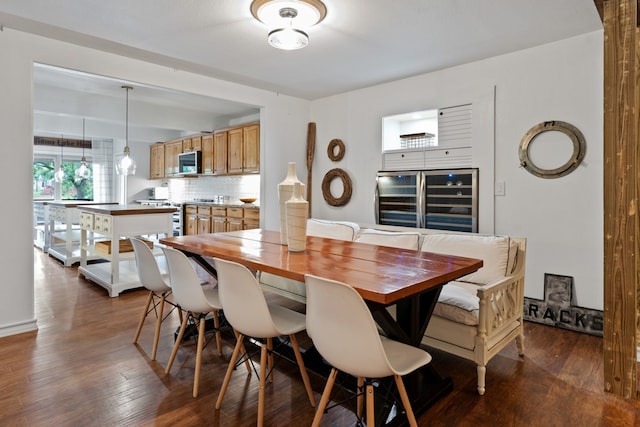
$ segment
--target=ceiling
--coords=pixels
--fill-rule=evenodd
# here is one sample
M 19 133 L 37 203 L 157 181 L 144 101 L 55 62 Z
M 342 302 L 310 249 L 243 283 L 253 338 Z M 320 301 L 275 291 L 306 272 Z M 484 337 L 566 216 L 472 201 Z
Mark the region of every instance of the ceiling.
M 602 25 L 593 0 L 348 0 L 324 0 L 328 10 L 326 18 L 309 31 L 310 45 L 298 51 L 279 51 L 266 43 L 268 28 L 253 18 L 249 8 L 251 0 L 9 0 L 0 3 L 0 25 L 7 27 L 202 74 L 254 87 L 311 100 L 407 77 L 426 73 L 571 37 L 601 29 Z
M 280 51 L 266 44 L 268 28 L 250 15 L 251 0 L 1 0 L 0 5 L 0 28 L 6 27 L 278 93 L 312 100 L 504 54 L 603 29 L 593 0 L 323 0 L 328 10 L 326 18 L 309 31 L 310 44 L 302 50 Z M 259 117 L 259 107 L 77 72 L 39 64 L 34 69 L 34 134 L 44 136 L 64 134 L 78 137 L 84 133 L 82 122 L 86 119 L 87 137 L 124 138 L 124 83 L 132 86 L 129 124 L 132 141 L 157 141 L 228 126 L 232 121 Z

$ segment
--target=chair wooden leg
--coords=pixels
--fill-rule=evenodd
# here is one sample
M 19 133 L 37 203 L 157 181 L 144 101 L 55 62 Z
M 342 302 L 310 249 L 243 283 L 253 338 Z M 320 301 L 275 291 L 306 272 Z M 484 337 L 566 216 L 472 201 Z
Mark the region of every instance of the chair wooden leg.
M 295 356 L 302 378 L 309 400 L 312 407 L 316 406 L 315 405 L 315 400 L 312 389 L 310 383 L 309 377 L 301 354 L 297 340 L 294 334 L 291 334 L 290 337 L 291 344 L 294 351 Z
M 312 427 L 317 427 L 319 426 L 330 397 L 331 393 L 338 371 L 336 368 L 332 368 L 330 373 L 327 379 L 327 381 L 313 420 L 312 423 Z
M 245 365 L 248 373 L 250 374 L 252 373 L 251 366 L 251 365 L 248 358 L 248 354 L 245 347 L 243 343 L 243 339 L 239 333 L 234 329 L 233 330 L 233 331 L 236 337 L 237 342 L 240 342 L 241 346 L 240 350 L 241 350 L 242 354 L 246 354 L 247 356 L 245 359 Z
M 244 335 L 241 334 L 234 330 L 238 339 L 234 348 L 221 388 L 220 392 L 215 405 L 215 409 L 220 409 L 227 388 L 230 380 L 231 375 L 233 371 L 241 349 L 244 347 L 243 344 Z
M 193 393 L 194 398 L 198 396 L 199 386 L 199 380 L 201 368 L 202 360 L 202 353 L 204 345 L 205 327 L 205 317 L 203 314 L 199 319 L 199 328 L 197 345 L 196 360 L 194 380 Z
M 141 316 L 139 320 L 138 326 L 136 332 L 134 336 L 133 343 L 137 343 L 144 323 L 147 316 L 148 311 L 152 301 L 153 295 L 153 291 L 149 291 L 147 301 Z
M 213 313 L 214 326 L 215 328 L 216 341 L 218 352 L 221 357 L 222 354 L 222 348 L 220 332 L 220 326 L 219 315 L 217 310 L 214 310 Z
M 151 360 L 156 360 L 156 356 L 157 352 L 159 339 L 160 335 L 161 326 L 163 319 L 163 312 L 165 304 L 166 296 L 163 294 L 161 298 L 161 301 L 159 305 L 159 309 L 157 315 L 156 325 L 155 329 Z
M 375 418 L 374 395 L 374 388 L 372 384 L 368 384 L 366 387 L 366 423 L 368 427 L 375 427 Z
M 175 341 L 174 345 L 169 361 L 165 370 L 166 375 L 169 373 L 175 358 L 185 332 L 189 317 L 189 313 L 187 312 L 183 319 L 178 335 Z
M 356 409 L 356 414 L 359 420 L 360 419 L 361 419 L 363 415 L 364 401 L 364 392 L 363 388 L 364 384 L 364 378 L 362 377 L 358 377 L 357 380 L 357 395 L 356 400 L 357 404 Z
M 267 365 L 268 353 L 269 353 L 267 347 L 262 346 L 261 352 L 260 365 L 260 379 L 259 394 L 257 423 L 257 427 L 263 427 L 264 411 L 265 390 L 266 382 Z
M 267 361 L 267 372 L 269 372 L 269 382 L 273 382 L 274 376 L 275 376 L 275 372 L 273 369 L 274 364 L 273 347 L 273 339 L 268 337 L 267 342 L 267 356 L 268 354 Z
M 398 375 L 394 375 L 395 382 L 397 387 L 405 410 L 409 423 L 411 427 L 417 427 L 417 422 L 414 414 L 412 408 L 411 403 L 407 394 L 402 378 Z

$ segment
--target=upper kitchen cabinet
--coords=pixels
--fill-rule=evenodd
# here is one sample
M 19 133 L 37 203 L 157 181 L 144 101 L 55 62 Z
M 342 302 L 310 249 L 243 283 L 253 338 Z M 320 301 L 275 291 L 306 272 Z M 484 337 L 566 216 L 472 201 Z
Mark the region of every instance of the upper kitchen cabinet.
M 150 146 L 150 179 L 159 179 L 164 178 L 165 174 L 165 147 L 163 143 L 157 143 Z
M 214 134 L 206 134 L 201 137 L 202 161 L 202 172 L 205 174 L 213 174 L 214 168 Z
M 227 174 L 227 149 L 228 131 L 222 131 L 214 133 L 214 138 L 213 169 L 213 173 L 217 175 L 222 175 Z
M 259 172 L 259 147 L 260 129 L 259 124 L 253 124 L 228 130 L 228 174 L 254 173 Z
M 183 152 L 183 142 L 182 138 L 177 140 L 169 141 L 164 144 L 165 148 L 165 176 L 169 177 L 174 175 L 178 173 L 178 155 Z
M 202 150 L 202 137 L 203 136 L 199 135 L 198 136 L 188 137 L 190 138 L 185 138 L 182 140 L 183 144 L 182 148 L 183 152 L 197 151 Z
M 260 125 L 257 123 L 246 125 L 228 129 L 225 131 L 214 134 L 214 174 L 241 174 L 258 173 L 260 170 Z M 227 169 L 224 171 L 223 163 Z M 224 150 L 222 153 L 218 150 Z

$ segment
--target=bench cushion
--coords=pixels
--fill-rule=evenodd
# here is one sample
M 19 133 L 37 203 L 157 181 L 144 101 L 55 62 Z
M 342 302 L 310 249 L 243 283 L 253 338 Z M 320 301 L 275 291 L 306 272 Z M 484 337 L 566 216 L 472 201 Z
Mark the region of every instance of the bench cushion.
M 479 299 L 476 293 L 477 289 L 477 285 L 465 282 L 453 281 L 443 286 L 433 314 L 449 320 L 467 325 L 478 325 Z
M 353 241 L 360 230 L 360 228 L 358 224 L 352 222 L 342 221 L 331 221 L 312 218 L 307 220 L 307 235 L 342 240 Z
M 421 235 L 417 232 L 396 232 L 371 229 L 363 229 L 355 241 L 357 242 L 406 249 L 419 250 L 419 246 Z
M 509 254 L 511 245 L 509 237 L 493 236 L 445 234 L 426 234 L 424 238 L 421 250 L 431 252 L 479 259 L 483 259 L 483 267 L 474 272 L 457 280 L 483 285 L 502 279 L 509 273 L 508 269 L 510 260 Z

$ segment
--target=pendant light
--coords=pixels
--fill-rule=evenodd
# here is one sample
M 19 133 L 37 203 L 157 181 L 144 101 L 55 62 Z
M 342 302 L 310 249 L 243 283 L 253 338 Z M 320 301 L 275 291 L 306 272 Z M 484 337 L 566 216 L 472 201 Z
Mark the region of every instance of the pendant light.
M 59 168 L 57 172 L 55 172 L 54 177 L 55 182 L 61 183 L 63 180 L 65 176 L 63 165 L 64 161 L 63 156 L 64 138 L 62 134 L 61 139 L 61 155 L 60 164 Z
M 85 156 L 85 118 L 83 118 L 83 122 L 82 145 L 82 158 L 80 164 L 80 166 L 76 169 L 75 173 L 75 177 L 76 181 L 86 180 L 91 177 L 91 171 L 87 163 Z
M 121 87 L 126 90 L 126 114 L 125 141 L 125 145 L 123 153 L 117 156 L 116 163 L 116 170 L 117 174 L 126 176 L 129 175 L 134 175 L 136 170 L 136 165 L 135 161 L 131 158 L 130 154 L 130 150 L 128 144 L 128 130 L 129 91 L 134 88 L 126 85 Z

